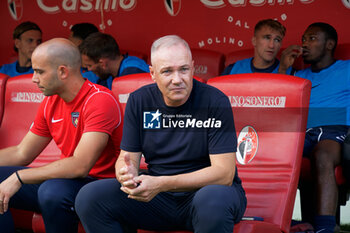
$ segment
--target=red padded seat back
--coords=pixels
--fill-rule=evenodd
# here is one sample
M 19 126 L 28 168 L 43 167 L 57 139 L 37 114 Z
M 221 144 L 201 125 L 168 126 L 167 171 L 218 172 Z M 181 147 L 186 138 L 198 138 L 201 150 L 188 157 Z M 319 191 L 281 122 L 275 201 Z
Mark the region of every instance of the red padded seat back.
M 32 74 L 27 74 L 14 77 L 8 79 L 5 92 L 4 110 L 3 119 L 0 129 L 0 149 L 19 144 L 29 130 L 31 125 L 35 118 L 38 108 L 44 97 L 42 93 L 32 81 Z M 29 165 L 33 167 L 41 166 L 49 162 L 56 160 L 60 157 L 60 151 L 52 140 L 47 148 Z
M 138 74 L 134 74 L 122 76 L 114 79 L 112 85 L 112 91 L 113 93 L 120 103 L 124 116 L 124 113 L 127 101 L 130 93 L 136 90 L 145 85 L 149 84 L 154 83 L 149 73 L 140 73 Z
M 237 168 L 247 195 L 248 204 L 245 216 L 258 216 L 264 218 L 264 223 L 270 223 L 278 226 L 284 232 L 289 232 L 290 225 L 299 176 L 306 126 L 311 84 L 308 80 L 286 75 L 272 74 L 262 74 L 257 73 L 222 76 L 208 80 L 208 84 L 216 87 L 227 95 L 231 103 L 234 116 L 238 140 L 237 157 Z
M 192 58 L 194 61 L 194 68 L 195 70 L 194 75 L 199 77 L 206 81 L 209 79 L 220 75 L 224 68 L 225 58 L 224 54 L 220 53 L 220 52 L 201 49 L 191 49 L 192 54 Z
M 7 80 L 9 77 L 8 75 L 0 73 L 0 125 L 1 127 L 2 117 L 3 117 L 4 105 L 5 89 Z
M 336 48 L 335 53 L 334 55 L 336 59 L 343 60 L 349 60 L 350 58 L 350 43 L 346 43 L 342 44 L 338 44 Z
M 134 74 L 122 76 L 114 79 L 112 85 L 112 91 L 115 96 L 118 100 L 122 108 L 123 116 L 124 114 L 126 105 L 128 98 L 130 94 L 131 93 L 136 90 L 143 86 L 153 83 L 154 83 L 149 73 L 140 73 L 138 74 Z M 143 156 L 142 159 L 140 163 L 140 168 L 143 169 L 147 169 L 147 165 L 144 161 Z

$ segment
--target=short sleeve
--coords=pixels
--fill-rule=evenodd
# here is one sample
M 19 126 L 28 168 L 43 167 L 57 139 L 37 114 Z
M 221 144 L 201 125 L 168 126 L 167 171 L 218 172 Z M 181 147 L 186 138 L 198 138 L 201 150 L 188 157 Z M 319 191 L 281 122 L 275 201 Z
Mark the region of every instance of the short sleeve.
M 41 104 L 40 105 L 38 110 L 34 121 L 30 129 L 31 132 L 37 135 L 45 137 L 52 137 L 46 120 L 45 114 L 45 110 L 48 103 L 48 97 L 45 97 Z
M 90 97 L 86 102 L 83 110 L 83 114 L 84 128 L 83 132 L 104 132 L 111 135 L 115 128 L 117 128 L 121 123 L 121 112 L 119 104 L 113 95 L 107 92 L 97 92 Z
M 211 117 L 220 120 L 222 126 L 218 128 L 210 128 L 208 136 L 209 150 L 209 154 L 218 154 L 225 153 L 236 152 L 237 148 L 237 143 L 236 132 L 234 124 L 234 120 L 231 106 L 227 97 L 222 93 L 221 97 L 217 98 L 215 105 L 211 107 L 210 113 Z
M 134 94 L 132 93 L 131 93 L 127 102 L 124 117 L 123 130 L 123 134 L 121 144 L 121 149 L 131 152 L 140 152 L 142 151 L 141 140 L 141 127 L 140 117 L 141 112 L 138 112 L 139 108 L 136 103 L 136 99 Z

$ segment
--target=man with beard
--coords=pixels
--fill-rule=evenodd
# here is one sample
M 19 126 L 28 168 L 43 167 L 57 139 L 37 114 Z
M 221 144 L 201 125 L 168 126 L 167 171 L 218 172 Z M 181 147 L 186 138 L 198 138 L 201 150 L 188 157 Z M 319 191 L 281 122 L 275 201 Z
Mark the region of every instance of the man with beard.
M 246 73 L 278 73 L 279 61 L 276 57 L 282 45 L 282 41 L 284 37 L 286 32 L 286 28 L 282 24 L 276 20 L 270 19 L 265 19 L 259 21 L 255 26 L 254 31 L 254 35 L 252 39 L 252 43 L 254 47 L 254 57 L 249 58 L 238 61 L 227 66 L 221 75 L 237 74 Z M 295 70 L 290 67 L 287 72 L 287 74 L 291 74 Z
M 149 65 L 143 60 L 137 57 L 125 55 L 122 55 L 120 51 L 117 43 L 114 38 L 110 35 L 98 32 L 90 35 L 85 39 L 79 47 L 82 57 L 83 67 L 85 67 L 90 71 L 94 72 L 98 77 L 87 77 L 90 81 L 102 85 L 111 89 L 112 83 L 114 78 L 130 74 L 141 73 L 149 73 Z
M 75 197 L 80 188 L 89 182 L 99 179 L 115 177 L 114 164 L 119 154 L 119 147 L 122 123 L 120 106 L 110 90 L 84 79 L 80 73 L 81 58 L 78 48 L 67 39 L 55 38 L 40 45 L 33 51 L 32 62 L 34 72 L 32 80 L 45 95 L 32 125 L 28 132 L 19 144 L 6 148 L 0 149 L 0 228 L 2 233 L 11 233 L 15 232 L 13 221 L 9 208 L 23 209 L 42 213 L 46 232 L 51 233 L 77 233 L 79 220 L 75 212 L 74 205 Z M 33 161 L 49 143 L 53 139 L 61 152 L 60 159 L 39 167 L 31 168 L 25 167 Z
M 350 102 L 350 61 L 336 60 L 334 57 L 334 52 L 337 45 L 338 38 L 336 30 L 329 24 L 320 22 L 312 24 L 307 28 L 302 37 L 302 46 L 292 45 L 283 52 L 281 61 L 280 72 L 285 74 L 285 70 L 292 65 L 297 56 L 302 55 L 304 62 L 311 66 L 303 70 L 297 71 L 295 75 L 310 80 L 312 84 L 308 122 L 305 140 L 304 151 L 304 156 L 309 157 L 311 162 L 313 182 L 313 193 L 315 202 L 312 208 L 314 219 L 307 219 L 312 222 L 316 232 L 320 232 L 324 233 L 333 232 L 336 225 L 335 218 L 338 200 L 338 189 L 334 172 L 334 168 L 341 163 L 341 148 L 350 124 L 350 120 L 347 116 Z M 300 187 L 302 192 L 303 186 Z

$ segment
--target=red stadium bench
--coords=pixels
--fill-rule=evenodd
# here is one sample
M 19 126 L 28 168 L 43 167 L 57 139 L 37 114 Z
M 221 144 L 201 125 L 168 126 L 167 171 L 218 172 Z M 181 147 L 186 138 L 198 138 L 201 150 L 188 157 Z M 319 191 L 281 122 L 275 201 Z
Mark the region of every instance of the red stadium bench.
M 32 221 L 33 226 L 32 229 L 34 233 L 46 233 L 45 228 L 42 216 L 40 214 L 36 213 L 35 212 Z M 82 226 L 81 223 L 79 223 L 78 228 L 78 233 L 85 233 L 85 231 Z
M 274 233 L 289 232 L 300 171 L 311 86 L 310 82 L 304 79 L 285 75 L 271 74 L 260 74 L 246 74 L 217 77 L 209 80 L 208 84 L 216 87 L 223 91 L 230 99 L 234 115 L 238 139 L 237 168 L 247 195 L 248 204 L 245 216 L 263 217 L 264 221 L 244 220 L 235 225 L 234 233 Z M 138 233 L 154 233 L 155 231 L 138 230 Z M 189 231 L 180 231 L 184 233 Z
M 206 81 L 209 79 L 220 75 L 224 68 L 225 58 L 224 54 L 223 54 L 219 52 L 201 49 L 191 49 L 192 54 L 192 58 L 194 61 L 194 68 L 195 70 L 194 75 L 199 77 Z
M 5 88 L 7 80 L 9 77 L 10 76 L 0 73 L 0 127 L 1 125 L 3 115 L 4 103 L 5 92 Z
M 7 81 L 5 90 L 4 109 L 3 117 L 0 129 L 0 148 L 4 148 L 18 144 L 29 130 L 30 127 L 35 117 L 38 108 L 44 96 L 38 89 L 31 79 L 33 74 L 28 74 L 10 78 Z M 51 142 L 47 148 L 28 166 L 34 167 L 41 166 L 49 162 L 56 160 L 60 157 L 60 151 L 54 142 Z M 27 229 L 32 229 L 32 224 L 33 212 L 11 209 L 13 215 L 16 228 Z
M 124 113 L 127 101 L 130 93 L 145 85 L 149 84 L 154 83 L 149 73 L 140 73 L 138 74 L 134 74 L 122 76 L 114 79 L 112 85 L 112 91 L 115 96 L 119 101 L 122 108 L 123 112 Z
M 4 110 L 2 122 L 0 129 L 0 136 L 3 140 L 0 140 L 0 148 L 3 148 L 18 144 L 27 133 L 36 115 L 37 110 L 44 97 L 35 84 L 31 80 L 33 74 L 27 74 L 8 79 L 6 86 L 4 104 Z M 36 167 L 58 159 L 61 153 L 53 141 L 51 142 L 47 148 L 28 166 Z
M 114 79 L 112 85 L 112 91 L 113 93 L 119 101 L 120 104 L 122 108 L 123 114 L 124 115 L 126 104 L 130 93 L 145 85 L 149 84 L 154 83 L 149 73 L 141 73 L 137 74 L 134 74 L 122 76 Z M 143 156 L 140 163 L 140 169 L 143 170 L 147 170 L 147 165 L 145 162 Z
M 350 59 L 350 43 L 346 43 L 342 44 L 338 44 L 335 51 L 334 57 L 337 59 L 346 60 Z

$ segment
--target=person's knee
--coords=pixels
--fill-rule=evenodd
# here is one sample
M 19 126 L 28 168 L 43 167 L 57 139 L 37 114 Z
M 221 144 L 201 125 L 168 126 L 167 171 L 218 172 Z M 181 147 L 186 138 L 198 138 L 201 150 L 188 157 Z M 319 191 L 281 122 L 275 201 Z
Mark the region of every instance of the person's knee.
M 75 209 L 78 215 L 83 215 L 90 212 L 90 208 L 92 208 L 95 202 L 96 196 L 96 192 L 93 191 L 95 191 L 94 182 L 92 182 L 82 187 L 78 193 L 75 200 Z
M 223 192 L 223 188 L 226 188 L 223 186 L 222 188 L 221 185 L 208 185 L 210 186 L 206 186 L 197 191 L 197 192 L 193 200 L 194 205 L 200 206 L 207 205 L 221 205 L 225 198 L 226 194 L 226 192 Z
M 321 171 L 331 167 L 333 162 L 332 163 L 332 159 L 329 154 L 325 151 L 321 149 L 319 149 L 315 151 L 314 156 L 312 159 L 313 163 L 314 163 L 313 165 L 316 169 L 317 170 Z
M 64 192 L 63 192 L 57 188 L 51 180 L 50 180 L 43 182 L 40 186 L 38 190 L 38 200 L 41 208 L 44 209 L 54 209 L 60 206 L 64 201 L 66 197 Z
M 313 167 L 315 168 L 317 173 L 322 173 L 332 171 L 334 171 L 335 166 L 339 164 L 340 162 L 341 154 L 337 147 L 332 150 L 329 149 L 331 148 L 325 148 L 321 146 L 317 146 L 319 147 L 316 147 L 311 158 L 311 162 L 313 163 Z
M 207 215 L 207 217 L 214 221 L 215 219 L 219 220 L 226 216 L 230 213 L 232 214 L 232 208 L 236 208 L 235 204 L 232 201 L 232 190 L 229 189 L 232 187 L 228 187 L 219 185 L 211 185 L 203 188 L 198 191 L 197 192 L 193 200 L 193 205 L 197 212 L 203 215 Z
M 95 181 L 88 184 L 82 187 L 78 193 L 75 200 L 75 209 L 80 218 L 81 217 L 92 213 L 96 213 L 100 211 L 106 207 L 104 207 L 108 203 L 112 201 L 114 203 L 115 200 L 118 200 L 118 194 L 120 190 L 120 186 L 118 182 L 114 179 L 105 179 L 103 180 Z
M 199 232 L 232 232 L 234 223 L 240 219 L 241 212 L 239 207 L 239 203 L 241 198 L 236 196 L 235 192 L 232 187 L 223 186 L 217 185 L 211 185 L 203 188 L 198 191 L 193 199 L 193 208 L 192 223 L 194 228 Z M 236 198 L 236 201 L 232 200 Z

